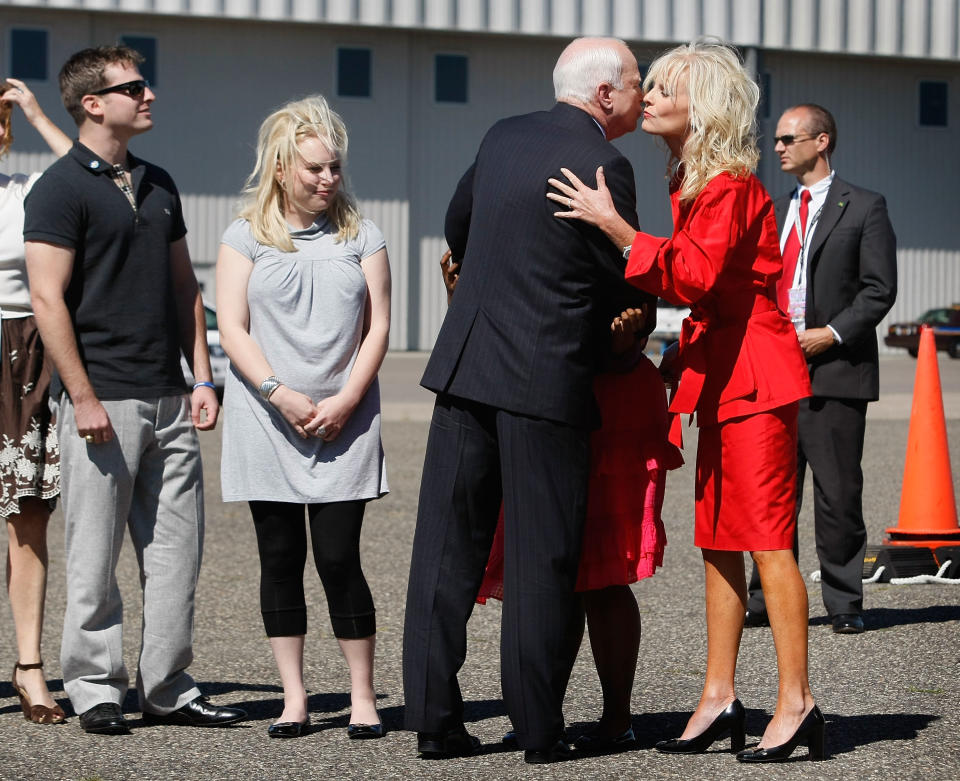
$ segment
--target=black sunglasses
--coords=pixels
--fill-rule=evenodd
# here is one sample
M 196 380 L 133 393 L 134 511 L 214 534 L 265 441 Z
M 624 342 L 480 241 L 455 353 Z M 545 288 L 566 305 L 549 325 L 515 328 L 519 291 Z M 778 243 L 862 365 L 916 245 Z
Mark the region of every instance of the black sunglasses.
M 120 92 L 125 94 L 132 98 L 138 98 L 142 97 L 146 89 L 149 88 L 149 81 L 145 79 L 138 79 L 104 88 L 90 93 L 89 94 L 97 96 L 104 95 L 109 93 Z
M 809 134 L 805 137 L 803 136 L 788 134 L 773 137 L 774 144 L 781 143 L 785 146 L 789 146 L 796 142 L 808 140 L 818 137 L 821 134 L 818 133 L 814 134 Z

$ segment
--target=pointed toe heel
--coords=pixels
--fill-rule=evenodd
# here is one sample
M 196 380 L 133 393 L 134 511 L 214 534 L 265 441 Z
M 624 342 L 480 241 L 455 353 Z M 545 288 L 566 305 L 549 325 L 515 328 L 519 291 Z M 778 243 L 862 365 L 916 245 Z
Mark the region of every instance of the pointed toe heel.
M 739 699 L 735 699 L 727 708 L 718 715 L 707 729 L 699 735 L 690 739 L 673 739 L 659 742 L 654 747 L 662 753 L 677 754 L 698 754 L 706 752 L 714 742 L 725 736 L 729 732 L 731 740 L 731 752 L 743 751 L 745 743 L 745 709 Z
M 809 760 L 821 760 L 825 758 L 825 719 L 816 704 L 803 720 L 792 737 L 784 744 L 769 748 L 758 748 L 742 751 L 737 754 L 737 760 L 741 762 L 750 763 L 782 762 L 787 760 L 800 743 L 806 741 L 809 749 Z

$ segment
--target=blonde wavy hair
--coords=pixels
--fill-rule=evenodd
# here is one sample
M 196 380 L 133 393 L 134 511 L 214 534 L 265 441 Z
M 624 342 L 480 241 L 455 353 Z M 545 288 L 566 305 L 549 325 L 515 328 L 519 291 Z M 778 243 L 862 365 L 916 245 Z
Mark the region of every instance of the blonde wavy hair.
M 289 253 L 295 249 L 283 211 L 285 194 L 289 195 L 293 183 L 288 184 L 286 192 L 281 180 L 292 182 L 292 177 L 285 174 L 294 170 L 301 159 L 298 144 L 309 137 L 317 137 L 345 167 L 348 144 L 347 130 L 341 118 L 321 95 L 313 95 L 284 105 L 268 116 L 261 125 L 258 135 L 256 163 L 244 186 L 239 216 L 247 220 L 257 241 Z M 362 219 L 354 198 L 349 192 L 346 175 L 342 172 L 340 186 L 325 214 L 336 231 L 338 242 L 353 239 L 358 235 Z
M 644 82 L 645 91 L 660 83 L 668 95 L 676 95 L 678 89 L 686 88 L 689 98 L 689 134 L 684 144 L 678 162 L 683 166 L 683 180 L 680 190 L 680 202 L 692 202 L 714 177 L 722 173 L 744 176 L 755 171 L 760 155 L 757 143 L 756 111 L 761 91 L 747 73 L 739 55 L 729 44 L 713 39 L 702 39 L 692 43 L 676 47 L 657 58 L 649 67 Z

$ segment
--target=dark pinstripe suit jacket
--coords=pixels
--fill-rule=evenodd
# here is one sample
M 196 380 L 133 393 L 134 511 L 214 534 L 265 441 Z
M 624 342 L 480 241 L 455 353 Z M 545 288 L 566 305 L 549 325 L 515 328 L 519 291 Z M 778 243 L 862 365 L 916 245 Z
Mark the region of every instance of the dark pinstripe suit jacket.
M 812 234 L 807 266 L 806 328 L 832 325 L 844 340 L 808 361 L 813 396 L 875 400 L 879 398 L 878 343 L 875 329 L 894 303 L 897 290 L 896 239 L 882 195 L 855 186 L 835 176 L 827 194 L 822 213 Z M 792 196 L 788 193 L 775 201 L 775 216 L 781 233 Z
M 597 124 L 585 111 L 560 102 L 551 110 L 501 120 L 487 132 L 473 165 L 460 181 L 446 213 L 445 236 L 454 256 L 463 260 L 457 287 L 422 380 L 423 386 L 510 411 L 578 426 L 594 426 L 598 419 L 591 383 L 607 350 L 610 320 L 626 306 L 651 299 L 623 281 L 624 260 L 603 233 L 583 223 L 554 218 L 557 205 L 545 198 L 548 177 L 559 177 L 563 165 L 593 187 L 598 166 L 602 166 L 619 213 L 636 228 L 636 201 L 632 165 L 605 139 Z

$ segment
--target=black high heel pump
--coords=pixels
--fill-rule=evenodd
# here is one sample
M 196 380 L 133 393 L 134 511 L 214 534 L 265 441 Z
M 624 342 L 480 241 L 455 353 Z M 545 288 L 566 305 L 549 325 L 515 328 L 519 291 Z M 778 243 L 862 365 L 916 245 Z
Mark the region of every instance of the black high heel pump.
M 757 748 L 741 751 L 737 755 L 737 761 L 748 763 L 773 762 L 782 762 L 789 758 L 792 753 L 800 743 L 806 740 L 809 748 L 809 760 L 824 760 L 825 728 L 825 719 L 816 704 L 803 720 L 792 737 L 784 744 L 769 748 Z
M 735 699 L 725 710 L 718 715 L 707 729 L 695 737 L 687 740 L 673 739 L 658 742 L 655 747 L 659 752 L 674 754 L 696 754 L 703 753 L 716 741 L 729 732 L 731 741 L 731 752 L 741 752 L 745 744 L 745 709 L 739 699 Z

